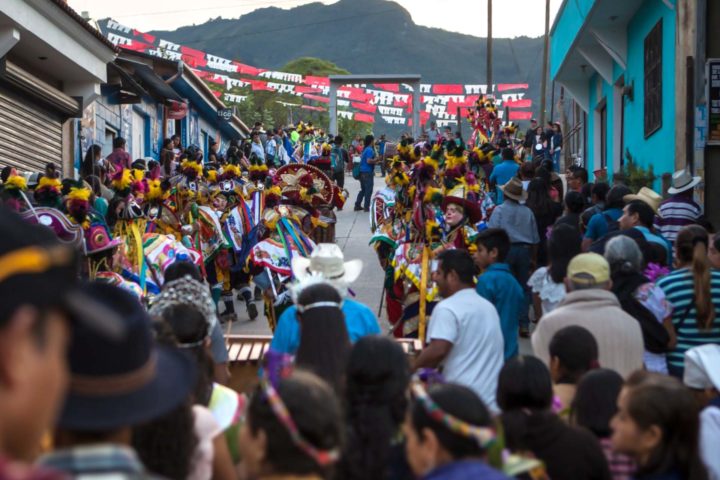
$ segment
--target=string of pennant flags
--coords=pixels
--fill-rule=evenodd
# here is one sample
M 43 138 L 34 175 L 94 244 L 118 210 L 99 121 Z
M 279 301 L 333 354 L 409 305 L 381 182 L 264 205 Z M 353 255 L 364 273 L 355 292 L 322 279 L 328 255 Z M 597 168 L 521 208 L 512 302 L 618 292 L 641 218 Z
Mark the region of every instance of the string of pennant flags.
M 528 83 L 493 84 L 490 90 L 486 84 L 420 84 L 418 93 L 409 84 L 357 84 L 341 86 L 337 91 L 337 101 L 339 117 L 362 122 L 374 123 L 377 116 L 388 124 L 412 126 L 412 119 L 406 117 L 413 113 L 412 95 L 420 94 L 420 120 L 423 125 L 432 115 L 440 127 L 458 123 L 457 113 L 473 106 L 485 94 L 493 94 L 500 118 L 504 117 L 504 108 L 508 109 L 510 121 L 531 119 L 532 100 L 526 97 Z M 101 31 L 112 43 L 121 48 L 185 63 L 204 81 L 223 91 L 213 90 L 216 96 L 228 103 L 243 103 L 249 96 L 230 92 L 234 89 L 249 87 L 253 91 L 269 91 L 292 95 L 319 104 L 330 104 L 330 77 L 305 75 L 259 68 L 168 41 L 123 25 L 111 19 L 99 23 Z M 291 104 L 304 109 L 314 111 L 327 111 L 326 107 L 319 105 Z

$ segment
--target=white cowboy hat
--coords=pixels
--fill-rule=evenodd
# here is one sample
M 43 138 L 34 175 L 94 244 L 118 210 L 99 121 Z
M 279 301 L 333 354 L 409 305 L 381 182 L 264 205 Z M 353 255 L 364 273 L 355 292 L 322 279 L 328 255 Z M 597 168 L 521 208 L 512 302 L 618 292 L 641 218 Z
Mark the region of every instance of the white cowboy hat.
M 319 243 L 308 258 L 297 256 L 293 257 L 291 264 L 293 274 L 298 281 L 302 281 L 306 278 L 312 275 L 319 275 L 328 281 L 335 282 L 352 283 L 358 278 L 362 270 L 363 263 L 362 260 L 356 259 L 345 262 L 343 253 L 337 244 L 325 243 Z
M 701 180 L 701 176 L 693 176 L 685 169 L 674 172 L 672 176 L 671 187 L 668 188 L 668 193 L 672 195 L 686 191 L 696 186 Z

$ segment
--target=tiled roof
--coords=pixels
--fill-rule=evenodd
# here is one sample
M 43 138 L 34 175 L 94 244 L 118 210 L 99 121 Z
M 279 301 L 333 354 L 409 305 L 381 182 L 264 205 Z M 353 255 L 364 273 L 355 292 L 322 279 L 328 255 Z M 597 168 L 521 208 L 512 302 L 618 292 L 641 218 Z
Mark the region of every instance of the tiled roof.
M 101 42 L 116 52 L 119 52 L 118 47 L 107 39 L 103 34 L 96 29 L 72 8 L 67 4 L 66 0 L 50 0 L 56 5 L 64 11 L 84 28 Z

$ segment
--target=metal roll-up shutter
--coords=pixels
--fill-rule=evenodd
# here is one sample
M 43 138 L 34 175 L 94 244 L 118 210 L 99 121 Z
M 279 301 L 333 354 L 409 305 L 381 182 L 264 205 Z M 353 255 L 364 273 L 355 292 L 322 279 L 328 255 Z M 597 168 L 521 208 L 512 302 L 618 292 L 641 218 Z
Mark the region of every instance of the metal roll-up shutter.
M 62 171 L 62 125 L 58 117 L 47 111 L 37 107 L 26 99 L 22 99 L 17 95 L 0 86 L 0 166 L 14 166 L 20 171 L 43 172 L 47 163 L 52 162 L 57 165 L 58 171 Z

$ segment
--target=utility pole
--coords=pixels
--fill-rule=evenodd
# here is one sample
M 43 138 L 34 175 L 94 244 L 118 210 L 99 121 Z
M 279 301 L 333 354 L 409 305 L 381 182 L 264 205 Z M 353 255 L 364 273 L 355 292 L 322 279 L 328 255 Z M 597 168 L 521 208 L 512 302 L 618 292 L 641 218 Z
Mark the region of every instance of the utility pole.
M 487 62 L 486 66 L 487 82 L 487 93 L 490 94 L 492 93 L 492 0 L 487 0 L 488 2 L 487 25 L 488 23 L 487 32 L 487 51 L 486 58 Z
M 540 120 L 540 125 L 545 129 L 546 92 L 547 84 L 548 68 L 549 46 L 549 30 L 550 8 L 550 0 L 546 0 L 545 27 L 544 43 L 543 62 L 541 85 Z

